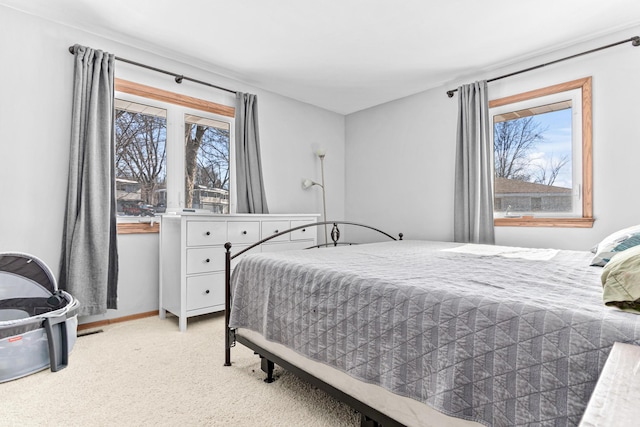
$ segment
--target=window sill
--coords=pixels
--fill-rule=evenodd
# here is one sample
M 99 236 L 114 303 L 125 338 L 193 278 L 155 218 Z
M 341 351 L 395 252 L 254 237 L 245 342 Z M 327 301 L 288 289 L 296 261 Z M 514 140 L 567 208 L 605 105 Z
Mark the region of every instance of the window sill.
M 554 218 L 532 217 L 525 216 L 518 218 L 494 218 L 494 226 L 521 227 L 555 227 L 578 228 L 592 228 L 595 220 L 594 218 Z
M 152 226 L 150 223 L 127 223 L 123 222 L 117 224 L 117 234 L 132 234 L 155 233 L 159 233 L 159 222 L 154 222 Z

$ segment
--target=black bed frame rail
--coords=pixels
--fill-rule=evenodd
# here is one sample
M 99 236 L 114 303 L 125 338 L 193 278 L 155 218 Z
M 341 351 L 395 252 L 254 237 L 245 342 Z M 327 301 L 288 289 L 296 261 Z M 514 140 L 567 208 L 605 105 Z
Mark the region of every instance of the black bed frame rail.
M 231 252 L 232 245 L 229 241 L 225 244 L 225 361 L 224 366 L 231 366 L 231 349 L 235 344 L 236 340 L 235 331 L 229 327 L 231 300 L 230 280 L 231 276 L 231 260 L 272 239 L 298 230 L 325 225 L 331 225 L 331 242 L 315 245 L 306 249 L 345 245 L 352 245 L 357 243 L 340 242 L 340 230 L 338 225 L 351 225 L 372 230 L 385 236 L 392 240 L 403 240 L 403 234 L 399 233 L 398 238 L 376 228 L 367 225 L 345 221 L 326 221 L 306 224 L 275 233 L 233 254 Z M 402 426 L 399 423 L 367 405 L 335 388 L 316 377 L 280 358 L 251 342 L 238 337 L 238 341 L 260 355 L 262 362 L 262 369 L 267 375 L 267 382 L 273 381 L 273 366 L 274 362 L 301 378 L 308 381 L 361 413 L 361 426 Z
M 322 225 L 332 225 L 333 227 L 330 234 L 332 242 L 316 245 L 309 248 L 318 248 L 326 246 L 351 245 L 355 243 L 339 242 L 340 236 L 340 231 L 337 224 L 348 225 L 353 225 L 358 227 L 365 228 L 375 231 L 393 240 L 403 240 L 403 233 L 399 233 L 399 237 L 398 239 L 387 233 L 376 228 L 366 225 L 353 222 L 341 221 L 325 221 L 323 222 L 319 222 L 311 223 L 291 228 L 271 235 L 243 249 L 232 255 L 230 255 L 230 250 L 232 245 L 229 241 L 224 245 L 226 252 L 230 257 L 229 261 L 262 244 L 277 237 L 302 229 L 321 226 Z
M 238 335 L 238 342 L 249 348 L 259 355 L 261 359 L 261 370 L 265 372 L 267 376 L 264 381 L 268 383 L 275 381 L 273 375 L 274 363 L 279 365 L 285 370 L 293 374 L 299 378 L 312 384 L 339 401 L 344 403 L 361 415 L 361 427 L 405 427 L 405 425 L 337 388 L 308 372 L 285 360 L 256 344 Z

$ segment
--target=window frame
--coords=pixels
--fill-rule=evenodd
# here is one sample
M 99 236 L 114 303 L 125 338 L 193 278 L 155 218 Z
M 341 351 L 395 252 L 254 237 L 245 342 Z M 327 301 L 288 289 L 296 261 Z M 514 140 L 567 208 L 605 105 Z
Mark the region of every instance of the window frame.
M 215 120 L 228 119 L 230 126 L 230 156 L 229 169 L 233 167 L 235 155 L 234 151 L 234 132 L 235 108 L 209 101 L 164 90 L 122 79 L 115 78 L 115 98 L 131 100 L 132 102 L 143 103 L 165 108 L 162 104 L 172 104 L 179 107 L 177 112 L 167 110 L 167 122 L 178 122 L 179 126 L 173 126 L 172 137 L 181 142 L 184 137 L 184 117 L 178 118 L 177 114 L 191 114 L 203 116 L 203 113 L 209 113 L 205 116 Z M 173 178 L 181 177 L 172 187 L 180 188 L 184 186 L 184 145 L 169 142 L 169 128 L 167 134 L 167 168 L 176 171 L 171 174 Z M 117 234 L 159 233 L 159 222 L 153 218 L 147 221 L 140 222 L 139 218 L 134 220 L 118 218 L 117 225 Z M 234 172 L 230 170 L 230 186 L 229 190 L 230 202 L 230 214 L 235 210 L 235 202 L 233 196 L 235 189 Z M 171 206 L 167 197 L 167 210 L 180 209 L 185 199 L 176 201 L 177 206 Z M 181 147 L 179 153 L 173 152 L 177 146 Z M 169 175 L 166 180 L 169 189 Z M 118 92 L 126 96 L 118 96 Z M 180 197 L 185 197 L 182 193 Z
M 591 228 L 595 220 L 593 216 L 592 138 L 592 76 L 554 85 L 489 101 L 489 109 L 520 102 L 577 89 L 581 89 L 581 109 L 582 166 L 582 185 L 581 189 L 582 211 L 581 217 L 538 217 L 527 215 L 517 218 L 494 218 L 494 226 L 537 227 L 566 227 Z M 491 128 L 493 130 L 493 121 Z
M 572 89 L 551 94 L 543 95 L 529 99 L 497 106 L 490 109 L 490 116 L 493 121 L 493 131 L 490 135 L 495 145 L 495 135 L 496 117 L 511 113 L 517 113 L 523 111 L 571 101 L 571 147 L 572 185 L 571 189 L 572 207 L 571 211 L 558 212 L 546 211 L 517 211 L 519 217 L 536 215 L 536 217 L 563 218 L 568 217 L 573 218 L 582 216 L 583 209 L 581 188 L 582 184 L 582 131 L 581 127 L 582 117 L 582 93 L 580 89 Z M 495 193 L 494 196 L 494 218 L 503 218 L 504 203 L 501 210 L 495 208 Z M 536 117 L 536 113 L 527 117 Z M 496 162 L 494 153 L 494 168 Z M 516 119 L 507 119 L 507 121 Z

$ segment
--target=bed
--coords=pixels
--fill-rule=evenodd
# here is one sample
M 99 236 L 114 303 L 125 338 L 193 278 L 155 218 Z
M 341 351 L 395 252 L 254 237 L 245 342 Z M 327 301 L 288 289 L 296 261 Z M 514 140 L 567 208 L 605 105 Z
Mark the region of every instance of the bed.
M 602 304 L 601 268 L 589 266 L 593 253 L 576 251 L 521 248 L 424 241 L 396 240 L 392 237 L 389 241 L 351 246 L 339 246 L 315 250 L 249 254 L 237 252 L 242 258 L 231 275 L 231 245 L 227 246 L 227 365 L 231 364 L 230 351 L 236 341 L 249 347 L 261 355 L 267 380 L 271 380 L 273 363 L 304 377 L 363 413 L 363 425 L 460 426 L 578 425 L 614 341 L 640 345 L 640 317 Z

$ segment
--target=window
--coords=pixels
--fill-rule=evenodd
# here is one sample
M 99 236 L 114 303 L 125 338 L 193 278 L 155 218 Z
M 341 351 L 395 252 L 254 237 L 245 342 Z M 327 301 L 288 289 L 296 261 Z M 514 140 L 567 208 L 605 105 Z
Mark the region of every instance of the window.
M 591 167 L 591 77 L 500 99 L 489 102 L 493 133 L 495 186 L 494 191 L 494 225 L 521 226 L 546 226 L 591 227 L 593 223 L 591 193 L 592 184 Z
M 229 153 L 230 123 L 210 119 L 194 115 L 185 115 L 185 208 L 205 209 L 214 213 L 229 214 Z
M 115 99 L 115 124 L 116 154 L 115 161 L 116 175 L 117 215 L 130 217 L 151 216 L 165 211 L 166 180 L 166 162 L 167 110 L 137 103 Z
M 499 216 L 503 213 L 507 216 L 525 215 L 534 212 L 543 216 L 581 216 L 580 198 L 581 174 L 581 145 L 580 130 L 573 130 L 573 116 L 580 117 L 580 104 L 575 102 L 580 95 L 579 91 L 574 90 L 518 103 L 506 105 L 493 110 L 493 133 L 495 184 L 495 199 L 494 216 Z
M 230 170 L 233 108 L 121 80 L 116 79 L 115 119 L 117 212 L 119 220 L 118 232 L 157 232 L 157 226 L 142 223 L 161 213 L 169 211 L 180 211 L 185 208 L 221 214 L 230 213 L 232 183 Z

